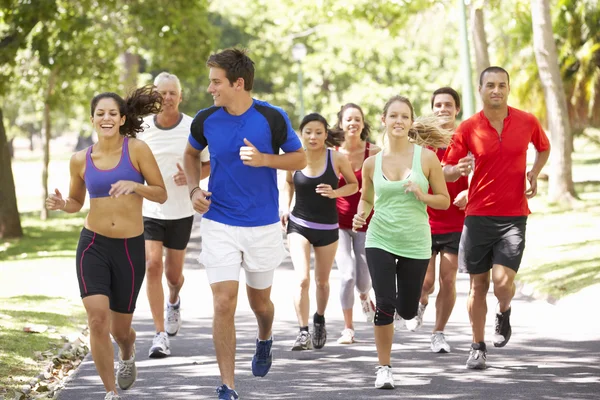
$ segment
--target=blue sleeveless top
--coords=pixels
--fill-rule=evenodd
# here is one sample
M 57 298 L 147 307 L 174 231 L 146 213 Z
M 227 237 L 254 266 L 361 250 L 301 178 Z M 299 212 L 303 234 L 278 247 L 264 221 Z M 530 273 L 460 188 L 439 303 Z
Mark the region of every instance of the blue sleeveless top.
M 86 167 L 84 175 L 84 179 L 86 186 L 91 198 L 108 197 L 111 185 L 121 180 L 125 180 L 132 181 L 143 184 L 145 180 L 142 174 L 132 165 L 128 149 L 128 137 L 124 137 L 121 158 L 116 167 L 106 170 L 99 169 L 95 166 L 91 157 L 92 149 L 93 145 L 89 147 L 86 156 Z

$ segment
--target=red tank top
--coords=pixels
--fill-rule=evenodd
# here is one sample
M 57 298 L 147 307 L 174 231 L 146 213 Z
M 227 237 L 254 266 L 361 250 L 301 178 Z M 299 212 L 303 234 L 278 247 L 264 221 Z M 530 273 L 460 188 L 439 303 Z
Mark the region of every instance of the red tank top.
M 357 208 L 361 197 L 362 179 L 362 163 L 360 168 L 354 172 L 358 182 L 358 186 L 359 190 L 355 193 L 346 197 L 337 197 L 336 202 L 339 220 L 339 229 L 352 229 L 352 220 L 357 211 Z M 363 164 L 365 159 L 369 157 L 370 143 L 366 142 Z M 368 224 L 373 214 L 372 210 L 366 223 L 359 231 L 365 232 L 367 230 Z M 344 176 L 340 175 L 338 184 L 338 188 L 344 186 L 346 183 Z
M 446 210 L 439 210 L 428 207 L 427 209 L 429 216 L 431 231 L 432 234 L 443 234 L 463 231 L 462 230 L 465 217 L 465 211 L 460 209 L 453 204 L 455 197 L 461 192 L 468 189 L 468 177 L 462 176 L 455 182 L 446 182 L 451 202 L 450 207 Z M 446 150 L 447 149 L 442 148 L 437 150 L 436 153 L 441 162 Z M 432 193 L 430 188 L 428 193 Z

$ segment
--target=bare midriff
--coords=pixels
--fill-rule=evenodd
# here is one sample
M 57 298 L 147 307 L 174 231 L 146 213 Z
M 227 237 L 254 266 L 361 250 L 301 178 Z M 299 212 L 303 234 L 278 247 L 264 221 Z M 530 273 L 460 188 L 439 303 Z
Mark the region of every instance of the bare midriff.
M 142 234 L 144 230 L 142 211 L 142 204 L 143 198 L 135 193 L 128 195 L 123 195 L 118 198 L 106 197 L 96 198 L 90 199 L 90 210 L 85 221 L 85 227 L 90 230 L 104 236 L 112 238 L 127 238 L 136 237 Z

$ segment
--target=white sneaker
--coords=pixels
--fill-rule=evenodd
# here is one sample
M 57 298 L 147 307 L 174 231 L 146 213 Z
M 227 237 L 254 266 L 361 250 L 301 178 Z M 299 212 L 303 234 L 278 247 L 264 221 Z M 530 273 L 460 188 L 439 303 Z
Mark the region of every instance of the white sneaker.
M 170 336 L 175 336 L 178 332 L 181 327 L 182 323 L 180 312 L 180 308 L 181 304 L 180 299 L 178 301 L 178 305 L 174 306 L 167 304 L 166 316 L 165 327 L 166 333 Z
M 121 398 L 119 395 L 112 391 L 107 393 L 104 400 L 120 400 Z
M 132 387 L 135 382 L 137 378 L 137 368 L 135 362 L 135 345 L 134 345 L 131 360 L 122 360 L 120 353 L 119 358 L 117 374 L 117 383 L 120 389 L 126 390 Z
M 347 328 L 342 331 L 341 337 L 337 340 L 338 345 L 339 344 L 351 344 L 355 342 L 354 338 L 355 334 L 354 330 L 350 329 L 351 328 Z
M 171 354 L 170 349 L 170 342 L 168 337 L 165 332 L 159 332 L 154 336 L 152 345 L 149 351 L 149 358 L 163 358 L 168 356 Z
M 387 366 L 378 366 L 377 369 L 376 375 L 375 388 L 380 389 L 394 389 L 394 381 L 391 367 Z
M 398 331 L 405 327 L 406 321 L 401 317 L 399 315 L 396 311 L 394 314 L 394 330 L 397 331 Z
M 413 331 L 413 332 L 417 330 L 422 327 L 423 321 L 423 316 L 427 305 L 424 305 L 419 302 L 418 307 L 417 314 L 413 319 L 409 320 L 406 321 L 406 327 L 409 331 Z
M 431 336 L 431 351 L 435 353 L 450 353 L 450 347 L 446 341 L 443 331 L 436 331 Z
M 366 319 L 367 323 L 373 323 L 375 315 L 375 306 L 373 302 L 370 297 L 371 296 L 367 296 L 367 298 L 363 300 L 363 299 L 360 300 L 363 313 Z

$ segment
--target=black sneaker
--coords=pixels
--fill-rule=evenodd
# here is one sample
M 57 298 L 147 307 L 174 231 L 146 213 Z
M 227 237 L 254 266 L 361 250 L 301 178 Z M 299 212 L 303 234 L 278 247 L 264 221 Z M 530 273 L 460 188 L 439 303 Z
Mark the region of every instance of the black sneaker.
M 321 323 L 314 323 L 313 326 L 312 342 L 315 349 L 319 349 L 323 348 L 326 342 L 327 338 L 327 333 L 325 325 L 325 322 Z
M 508 309 L 508 310 L 502 313 L 496 313 L 495 326 L 495 332 L 493 342 L 494 347 L 504 347 L 508 342 L 511 336 L 512 331 L 510 323 L 510 316 L 512 307 Z

